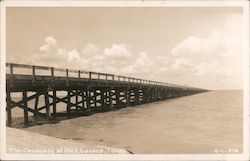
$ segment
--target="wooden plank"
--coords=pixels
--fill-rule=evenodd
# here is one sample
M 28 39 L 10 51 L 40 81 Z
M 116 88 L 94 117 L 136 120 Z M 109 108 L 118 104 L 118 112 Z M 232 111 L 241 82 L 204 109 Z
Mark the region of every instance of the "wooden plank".
M 43 70 L 48 70 L 49 71 L 51 67 L 43 66 L 36 66 L 35 65 L 36 69 Z
M 32 68 L 32 65 L 20 64 L 10 63 L 6 63 L 6 65 L 7 67 L 12 66 L 16 68 Z
M 98 79 L 100 79 L 100 75 L 104 75 L 106 78 L 106 80 L 110 80 L 107 78 L 110 77 L 112 78 L 110 79 L 114 81 L 114 77 L 118 77 L 118 83 L 120 80 L 120 78 L 124 78 L 124 81 L 125 83 L 127 78 L 128 81 L 126 82 L 129 82 L 135 84 L 135 83 L 138 84 L 138 83 L 147 84 L 155 86 L 167 86 L 172 87 L 185 88 L 191 90 L 202 92 L 202 91 L 204 92 L 205 91 L 197 88 L 184 86 L 183 85 L 179 85 L 167 83 L 160 82 L 148 80 L 145 80 L 136 78 L 121 76 L 111 74 L 103 73 L 92 72 L 78 70 L 74 69 L 64 69 L 51 67 L 43 66 L 39 66 L 22 64 L 18 64 L 6 63 L 6 66 L 11 68 L 15 67 L 16 68 L 28 68 L 44 70 L 49 70 L 53 69 L 55 71 L 66 71 L 67 73 L 67 79 L 68 77 L 68 72 L 79 73 L 79 72 L 80 71 L 80 73 L 89 74 L 94 73 L 98 75 Z M 32 75 L 35 76 L 34 71 L 33 69 Z M 12 78 L 11 76 L 10 74 L 10 78 Z M 91 79 L 91 75 L 90 78 L 88 79 Z M 7 76 L 6 78 L 8 78 Z M 12 74 L 13 76 L 13 73 Z M 34 79 L 33 80 L 34 82 Z M 68 82 L 67 83 L 68 85 Z

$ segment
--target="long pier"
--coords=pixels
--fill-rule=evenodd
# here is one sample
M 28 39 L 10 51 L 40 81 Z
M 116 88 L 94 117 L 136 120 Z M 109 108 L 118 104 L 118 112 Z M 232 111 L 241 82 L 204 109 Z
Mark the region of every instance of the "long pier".
M 79 70 L 40 66 L 20 64 L 6 63 L 6 101 L 7 105 L 6 109 L 7 113 L 7 126 L 12 126 L 12 109 L 18 107 L 23 110 L 24 126 L 28 127 L 30 122 L 28 113 L 32 113 L 35 119 L 41 117 L 49 121 L 57 120 L 57 117 L 64 116 L 69 118 L 75 115 L 82 116 L 97 112 L 109 111 L 131 106 L 149 103 L 156 101 L 196 94 L 208 91 L 203 89 L 172 84 L 122 76 L 110 74 Z M 17 101 L 11 97 L 13 93 L 17 93 L 15 92 L 21 93 L 22 99 Z M 64 103 L 66 107 L 58 106 L 59 103 Z M 60 112 L 59 108 L 65 108 L 65 112 Z M 30 101 L 35 101 L 31 108 Z M 44 101 L 44 105 L 40 105 L 41 100 Z M 68 93 L 62 97 L 62 92 Z M 45 99 L 41 99 L 42 96 Z

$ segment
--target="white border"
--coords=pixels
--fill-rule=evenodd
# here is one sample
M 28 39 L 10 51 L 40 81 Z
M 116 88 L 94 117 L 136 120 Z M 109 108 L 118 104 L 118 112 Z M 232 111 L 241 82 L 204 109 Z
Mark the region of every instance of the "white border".
M 236 161 L 243 160 L 249 160 L 249 89 L 249 59 L 249 11 L 249 1 L 153 1 L 85 1 L 71 1 L 73 2 L 65 1 L 56 2 L 48 1 L 44 2 L 26 1 L 6 1 L 1 3 L 1 72 L 1 78 L 0 80 L 1 86 L 0 90 L 1 94 L 0 102 L 1 108 L 1 159 L 8 160 L 16 160 L 14 159 L 23 160 L 91 160 L 238 160 Z M 244 102 L 244 133 L 243 154 L 212 154 L 191 155 L 182 154 L 174 155 L 165 154 L 167 155 L 151 154 L 136 154 L 132 155 L 118 154 L 100 154 L 96 155 L 92 154 L 45 154 L 6 154 L 6 127 L 5 123 L 6 117 L 5 106 L 6 108 L 5 93 L 6 95 L 5 88 L 5 51 L 5 40 L 6 36 L 5 29 L 5 8 L 8 7 L 174 7 L 172 6 L 179 7 L 243 7 L 244 11 L 244 28 L 245 32 L 244 43 Z
M 0 32 L 1 38 L 1 49 L 0 58 L 1 65 L 0 63 L 1 68 L 0 75 L 1 76 L 0 83 L 0 103 L 1 121 L 0 123 L 1 133 L 0 137 L 1 145 L 0 151 L 1 149 L 1 155 L 0 159 L 1 159 L 5 158 L 3 157 L 5 153 L 6 149 L 5 150 L 6 140 L 6 121 L 3 120 L 6 120 L 6 111 L 5 113 L 6 102 L 5 97 L 6 99 L 6 93 L 5 72 L 5 60 L 6 62 L 5 56 L 6 55 L 2 53 L 5 53 L 5 39 L 6 35 L 5 30 L 5 25 L 2 24 L 5 24 L 5 7 L 1 2 L 1 34 Z

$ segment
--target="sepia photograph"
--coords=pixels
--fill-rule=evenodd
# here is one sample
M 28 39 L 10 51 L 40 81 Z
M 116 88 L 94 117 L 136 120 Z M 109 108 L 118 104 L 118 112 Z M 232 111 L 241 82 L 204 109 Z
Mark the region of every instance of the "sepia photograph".
M 149 159 L 154 160 L 180 160 L 186 159 L 193 160 L 249 160 L 249 18 L 249 1 L 232 2 L 224 1 L 215 1 L 211 3 L 203 1 L 179 1 L 175 3 L 171 1 L 155 2 L 139 1 L 135 3 L 127 1 L 114 2 L 67 1 L 44 3 L 36 1 L 23 3 L 10 1 L 1 4 L 1 87 L 1 159 L 7 159 L 22 158 L 28 160 L 62 159 L 113 160 Z

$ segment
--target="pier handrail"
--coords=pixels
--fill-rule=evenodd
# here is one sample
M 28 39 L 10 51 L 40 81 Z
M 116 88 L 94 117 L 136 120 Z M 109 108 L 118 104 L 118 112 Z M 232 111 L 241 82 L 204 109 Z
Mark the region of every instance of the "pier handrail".
M 86 74 L 90 75 L 87 77 L 91 80 L 93 79 L 104 80 L 109 80 L 122 82 L 133 83 L 138 83 L 140 84 L 151 85 L 166 86 L 179 88 L 190 89 L 188 90 L 192 89 L 196 90 L 199 88 L 190 87 L 174 84 L 161 82 L 143 79 L 130 77 L 118 75 L 111 74 L 98 72 L 88 71 L 72 69 L 64 68 L 51 67 L 35 65 L 20 64 L 14 63 L 6 63 L 6 67 L 9 67 L 10 69 L 10 78 L 12 82 L 13 80 L 12 78 L 14 74 L 14 68 L 31 69 L 32 69 L 32 74 L 34 81 L 36 77 L 36 70 L 42 70 L 51 71 L 51 74 L 52 80 L 54 79 L 55 71 L 61 72 L 65 72 L 67 78 L 69 77 L 69 73 L 78 73 L 78 77 L 80 81 L 81 77 L 82 79 L 81 74 Z M 102 76 L 106 77 L 103 79 L 101 79 L 101 75 Z M 97 76 L 97 78 L 93 78 L 93 76 Z

